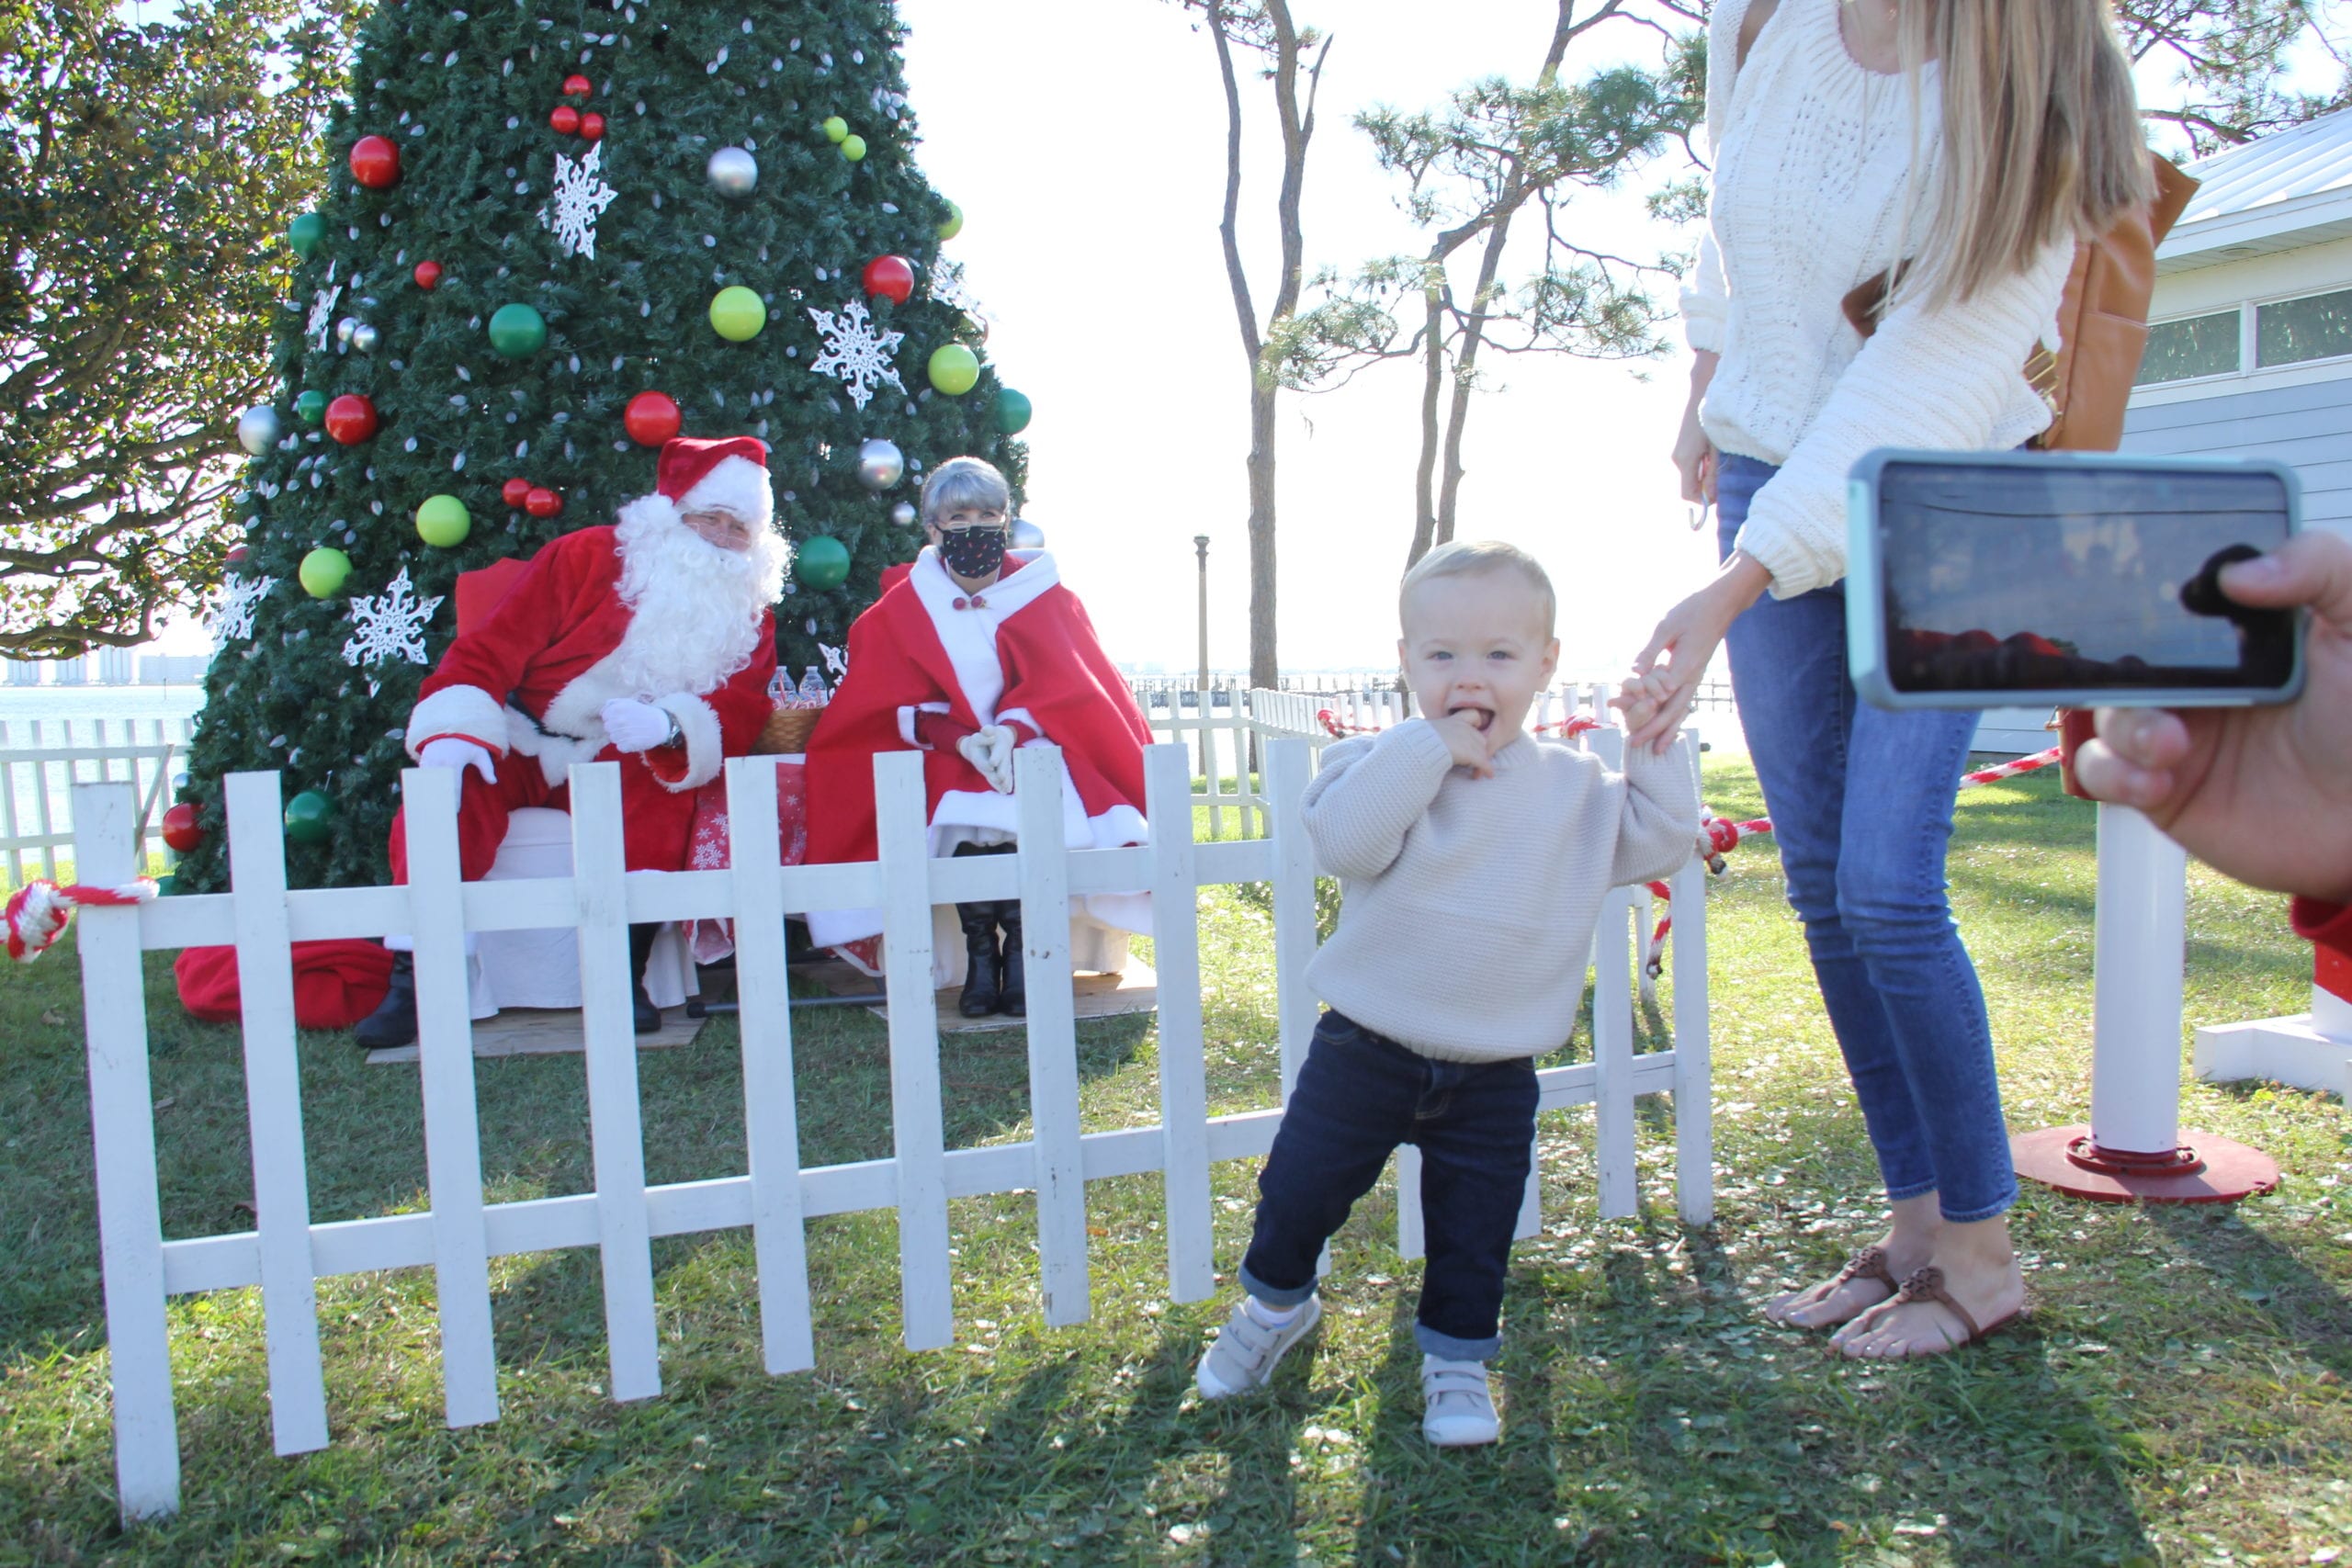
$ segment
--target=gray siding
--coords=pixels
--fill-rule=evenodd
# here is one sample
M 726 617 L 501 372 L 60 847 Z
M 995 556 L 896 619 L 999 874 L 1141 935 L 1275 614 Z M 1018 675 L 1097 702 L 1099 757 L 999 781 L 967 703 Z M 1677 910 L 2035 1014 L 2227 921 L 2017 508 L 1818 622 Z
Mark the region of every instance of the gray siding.
M 2122 450 L 2158 455 L 2233 455 L 2274 458 L 2295 468 L 2303 486 L 2305 520 L 2343 529 L 2352 528 L 2352 371 L 2332 380 L 2255 390 L 2222 391 L 2209 398 L 2131 409 L 2126 419 Z

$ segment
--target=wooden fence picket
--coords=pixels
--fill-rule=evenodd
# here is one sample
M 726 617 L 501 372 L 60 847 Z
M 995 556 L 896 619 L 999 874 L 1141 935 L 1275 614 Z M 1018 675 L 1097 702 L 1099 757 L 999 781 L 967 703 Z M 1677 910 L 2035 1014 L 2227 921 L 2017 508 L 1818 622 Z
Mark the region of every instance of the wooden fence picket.
M 1186 758 L 1182 746 L 1159 745 L 1146 752 L 1147 815 L 1152 837 L 1154 955 L 1158 984 L 1158 1066 L 1163 1147 L 1162 1161 L 1170 1295 L 1183 1303 L 1208 1298 L 1215 1291 L 1212 1217 L 1200 956 L 1198 947 L 1198 881 Z
M 932 982 L 933 925 L 926 821 L 929 815 L 920 755 L 904 751 L 878 753 L 874 761 L 878 852 L 882 878 L 886 979 L 904 1342 L 909 1349 L 938 1348 L 952 1342 L 954 1327 L 938 1034 Z
M 1069 855 L 1064 841 L 1061 751 L 1055 746 L 1032 746 L 1015 751 L 1015 797 L 1021 850 L 1017 857 L 1022 923 L 1031 1108 L 1043 1309 L 1049 1326 L 1084 1323 L 1091 1312 L 1084 1178 L 1069 934 Z

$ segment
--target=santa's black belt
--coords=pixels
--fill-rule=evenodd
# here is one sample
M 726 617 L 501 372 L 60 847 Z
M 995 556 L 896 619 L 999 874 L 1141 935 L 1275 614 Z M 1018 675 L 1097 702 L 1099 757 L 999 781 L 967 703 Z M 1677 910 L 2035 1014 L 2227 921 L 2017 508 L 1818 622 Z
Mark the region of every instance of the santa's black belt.
M 532 713 L 521 701 L 517 693 L 510 692 L 506 698 L 507 706 L 529 720 L 536 731 L 544 737 L 584 744 L 592 738 L 573 735 L 549 728 L 539 716 Z

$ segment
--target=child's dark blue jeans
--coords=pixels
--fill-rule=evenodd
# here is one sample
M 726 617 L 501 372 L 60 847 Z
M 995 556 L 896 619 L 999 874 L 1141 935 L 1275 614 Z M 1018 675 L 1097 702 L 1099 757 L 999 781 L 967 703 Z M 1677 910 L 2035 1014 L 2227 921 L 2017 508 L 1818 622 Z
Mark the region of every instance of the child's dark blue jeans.
M 1399 1144 L 1415 1144 L 1422 1155 L 1421 1197 L 1427 1258 L 1415 1335 L 1424 1352 L 1450 1359 L 1486 1360 L 1499 1348 L 1499 1314 L 1509 1254 L 1530 1168 L 1539 1089 L 1531 1059 L 1476 1065 L 1431 1060 L 1329 1010 L 1320 1020 L 1274 1144 L 1259 1179 L 1261 1199 L 1240 1278 L 1244 1288 L 1270 1306 L 1295 1306 L 1314 1293 L 1319 1253 Z

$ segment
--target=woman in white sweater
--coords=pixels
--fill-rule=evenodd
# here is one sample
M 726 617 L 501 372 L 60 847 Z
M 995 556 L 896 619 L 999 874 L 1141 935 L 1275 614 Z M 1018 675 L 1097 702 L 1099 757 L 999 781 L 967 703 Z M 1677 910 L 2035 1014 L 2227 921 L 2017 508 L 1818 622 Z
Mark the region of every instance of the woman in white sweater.
M 2054 342 L 2056 311 L 2075 242 L 2148 197 L 2148 166 L 2125 60 L 2103 0 L 1715 0 L 1707 118 L 1715 162 L 1708 232 L 1682 308 L 1694 359 L 1690 404 L 1674 454 L 1687 500 L 1716 504 L 1724 565 L 1708 585 L 1669 612 L 1635 663 L 1657 710 L 1632 737 L 1638 743 L 1670 735 L 1717 646 L 1728 642 L 1742 718 L 1830 1019 L 1855 1086 L 1893 1210 L 1890 1228 L 1835 1275 L 1775 1301 L 1774 1319 L 1836 1332 L 1845 1353 L 1871 1358 L 1936 1353 L 1974 1338 L 2018 1314 L 2026 1292 L 2004 1217 L 2016 1194 L 1982 993 L 1950 915 L 1943 874 L 1954 797 L 1976 715 L 1880 711 L 1860 705 L 1847 673 L 1843 596 L 1846 476 L 1858 457 L 1881 446 L 1979 451 L 2017 446 L 2046 426 L 2050 413 L 2021 369 L 2037 342 Z M 1900 263 L 1905 269 L 1867 341 L 1844 317 L 1847 294 Z

